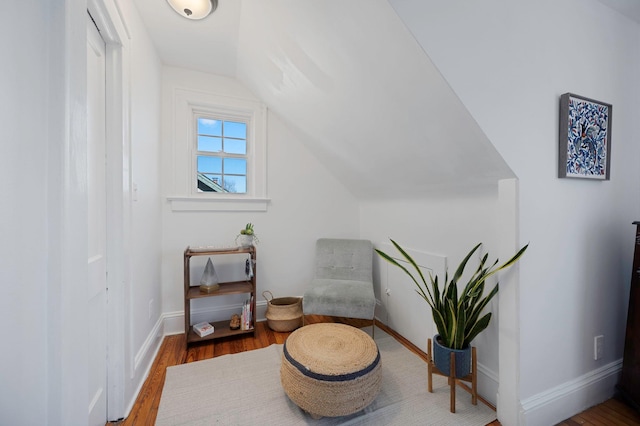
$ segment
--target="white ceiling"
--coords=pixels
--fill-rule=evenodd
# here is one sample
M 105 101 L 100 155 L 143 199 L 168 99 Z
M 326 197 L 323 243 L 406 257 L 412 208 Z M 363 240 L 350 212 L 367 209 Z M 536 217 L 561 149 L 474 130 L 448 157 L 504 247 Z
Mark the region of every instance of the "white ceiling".
M 211 16 L 199 21 L 194 21 L 182 17 L 173 10 L 166 0 L 134 0 L 135 4 L 163 62 L 168 65 L 191 69 L 216 74 L 235 77 L 236 69 L 237 43 L 240 19 L 241 0 L 220 0 L 217 10 Z
M 165 0 L 134 0 L 164 64 L 237 78 L 298 134 L 315 154 L 356 196 L 407 196 L 445 187 L 493 184 L 499 179 L 514 175 L 406 28 L 387 0 L 220 0 L 216 12 L 202 21 L 191 21 L 176 14 Z M 605 4 L 620 9 L 627 15 L 640 16 L 640 0 L 599 0 Z
M 257 0 L 219 0 L 219 5 L 215 13 L 201 21 L 191 21 L 177 15 L 165 0 L 134 0 L 134 1 L 153 40 L 160 56 L 165 64 L 232 77 L 236 77 L 236 68 L 238 41 L 241 19 L 241 8 Z M 640 0 L 597 0 L 633 20 L 640 23 Z M 299 3 L 310 3 L 314 0 L 298 0 Z M 273 2 L 274 8 L 286 2 Z M 326 3 L 318 1 L 322 9 Z M 294 10 L 286 10 L 287 13 L 294 14 Z M 321 35 L 328 32 L 321 28 Z M 270 1 L 262 0 L 270 5 Z M 327 13 L 332 7 L 327 7 Z M 296 2 L 289 2 L 292 6 Z

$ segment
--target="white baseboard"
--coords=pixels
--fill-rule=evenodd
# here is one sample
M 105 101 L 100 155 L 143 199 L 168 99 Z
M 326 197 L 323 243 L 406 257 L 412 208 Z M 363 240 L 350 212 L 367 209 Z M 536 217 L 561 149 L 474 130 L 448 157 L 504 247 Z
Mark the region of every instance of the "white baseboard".
M 138 382 L 135 390 L 132 395 L 131 399 L 125 408 L 124 418 L 128 417 L 147 378 L 150 372 L 151 368 L 161 346 L 163 336 L 165 335 L 164 330 L 164 315 L 161 314 L 159 318 L 145 340 L 139 351 L 135 355 L 130 379 L 134 379 L 138 376 Z
M 146 359 L 148 361 L 144 364 L 151 364 L 155 358 L 157 351 L 158 351 L 164 335 L 163 325 L 164 325 L 163 315 L 160 316 L 138 352 L 137 353 L 134 358 L 134 365 L 133 374 L 136 376 L 141 363 Z M 153 356 L 149 357 L 151 351 L 153 352 Z
M 590 372 L 584 375 L 526 399 L 522 401 L 522 409 L 520 419 L 520 424 L 531 426 L 545 426 L 558 423 L 588 408 L 598 404 L 612 397 L 615 392 L 615 386 L 618 382 L 622 367 L 622 360 L 620 359 Z
M 478 389 L 477 387 L 478 395 L 480 396 L 495 407 L 497 402 L 497 393 L 499 385 L 499 378 L 497 373 L 478 362 Z

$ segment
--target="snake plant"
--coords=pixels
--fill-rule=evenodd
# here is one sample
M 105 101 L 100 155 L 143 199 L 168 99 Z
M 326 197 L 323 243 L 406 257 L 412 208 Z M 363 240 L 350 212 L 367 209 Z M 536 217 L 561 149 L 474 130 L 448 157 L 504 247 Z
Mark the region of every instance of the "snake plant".
M 445 281 L 441 290 L 438 280 L 438 276 L 433 277 L 429 272 L 429 284 L 416 262 L 401 246 L 391 239 L 392 243 L 402 256 L 416 271 L 415 275 L 398 261 L 377 248 L 376 252 L 387 261 L 403 270 L 413 281 L 417 287 L 416 292 L 431 306 L 433 319 L 441 339 L 441 344 L 452 349 L 465 349 L 479 333 L 488 327 L 492 313 L 487 313 L 481 317 L 482 311 L 498 291 L 498 282 L 487 295 L 483 296 L 486 280 L 499 271 L 507 268 L 517 262 L 527 249 L 528 244 L 521 248 L 511 259 L 499 266 L 497 258 L 491 266 L 487 267 L 488 252 L 483 256 L 476 270 L 459 294 L 458 283 L 470 258 L 480 247 L 482 243 L 476 244 L 461 262 L 450 281 L 447 271 L 445 275 Z

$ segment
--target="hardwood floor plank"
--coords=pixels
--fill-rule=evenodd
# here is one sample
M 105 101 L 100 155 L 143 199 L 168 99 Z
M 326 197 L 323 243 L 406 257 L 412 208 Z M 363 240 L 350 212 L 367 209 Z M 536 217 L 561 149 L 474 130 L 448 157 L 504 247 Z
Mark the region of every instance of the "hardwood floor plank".
M 625 426 L 634 426 L 639 425 L 638 421 L 628 416 L 624 413 L 616 409 L 609 403 L 604 403 L 597 406 L 598 411 L 602 417 L 606 417 L 608 419 L 613 419 L 618 425 Z
M 602 426 L 601 422 L 600 421 L 589 416 L 589 413 L 580 413 L 580 414 L 573 416 L 571 419 L 577 422 L 578 424 L 588 426 Z
M 567 419 L 567 420 L 561 423 L 560 425 L 565 426 L 576 426 L 585 425 L 585 423 L 581 423 L 576 421 L 572 419 Z
M 605 403 L 603 403 L 593 409 L 600 414 L 602 418 L 611 419 L 615 421 L 617 425 L 624 426 L 633 426 L 634 422 L 623 414 L 612 408 Z
M 614 399 L 610 399 L 596 406 L 590 408 L 560 423 L 555 426 L 566 425 L 601 426 L 607 426 L 618 425 L 623 426 L 627 425 L 640 426 L 640 422 L 633 418 L 638 415 L 632 408 L 625 405 L 618 406 L 619 401 Z
M 615 398 L 612 398 L 604 403 L 613 410 L 617 412 L 622 415 L 630 421 L 631 421 L 633 425 L 640 425 L 640 414 L 634 409 L 628 405 L 621 401 Z
M 115 424 L 130 425 L 152 425 L 155 421 L 158 406 L 160 399 L 165 376 L 166 368 L 170 366 L 180 364 L 183 360 L 182 353 L 184 350 L 184 337 L 180 335 L 165 337 L 149 374 L 144 384 L 129 416 L 124 420 Z

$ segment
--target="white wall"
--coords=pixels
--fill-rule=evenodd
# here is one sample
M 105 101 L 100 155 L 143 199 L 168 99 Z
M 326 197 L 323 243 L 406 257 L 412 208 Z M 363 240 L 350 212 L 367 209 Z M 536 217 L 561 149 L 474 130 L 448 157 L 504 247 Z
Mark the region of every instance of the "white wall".
M 303 1 L 243 1 L 240 19 L 238 46 L 237 78 L 279 114 L 290 126 L 309 136 L 309 148 L 357 197 L 412 197 L 425 194 L 435 187 L 493 184 L 497 179 L 513 177 L 513 173 L 480 129 L 429 58 L 424 53 L 386 0 L 324 1 Z
M 635 165 L 640 154 L 640 147 L 634 137 L 634 123 L 640 111 L 636 100 L 640 94 L 637 76 L 640 69 L 640 30 L 636 24 L 595 1 L 573 1 L 514 2 L 499 0 L 479 3 L 473 1 L 451 2 L 396 0 L 391 3 L 502 155 L 520 180 L 520 239 L 532 243 L 520 266 L 520 385 L 518 390 L 522 424 L 550 424 L 561 420 L 611 395 L 622 355 L 634 231 L 632 223 L 640 215 L 638 203 L 640 170 Z M 566 91 L 613 103 L 612 161 L 610 182 L 557 179 L 558 97 Z M 593 337 L 601 334 L 605 336 L 604 358 L 593 361 Z M 589 375 L 596 377 L 595 384 L 588 381 Z
M 4 325 L 1 338 L 8 343 L 0 358 L 0 412 L 4 422 L 12 424 L 79 424 L 87 419 L 87 352 L 85 342 L 79 338 L 84 330 L 81 320 L 86 310 L 80 302 L 87 300 L 83 292 L 86 281 L 86 245 L 77 229 L 86 230 L 86 207 L 83 147 L 86 143 L 84 101 L 86 94 L 84 86 L 86 6 L 79 1 L 70 0 L 59 2 L 35 1 L 25 5 L 19 18 L 7 3 L 0 4 L 1 28 L 0 52 L 5 64 L 0 72 L 3 96 L 0 102 L 0 127 L 2 134 L 0 161 L 0 188 L 4 200 L 0 215 L 2 263 L 0 267 L 0 319 Z
M 0 402 L 0 411 L 4 422 L 15 424 L 45 424 L 47 419 L 48 349 L 45 331 L 48 295 L 47 216 L 49 210 L 47 194 L 48 140 L 46 136 L 48 109 L 48 50 L 47 35 L 49 6 L 47 0 L 25 4 L 24 13 L 31 18 L 23 22 L 12 17 L 10 5 L 3 3 L 0 7 L 0 55 L 13 61 L 13 66 L 0 66 L 0 85 L 3 95 L 0 104 L 0 193 L 3 199 L 0 210 L 0 318 L 4 325 L 0 334 L 4 347 L 13 349 L 0 351 Z
M 486 188 L 480 192 L 468 193 L 451 191 L 448 195 L 434 194 L 428 198 L 423 198 L 396 200 L 385 199 L 379 200 L 365 200 L 361 202 L 360 224 L 362 237 L 372 240 L 377 248 L 393 239 L 403 247 L 423 252 L 444 256 L 450 273 L 454 272 L 459 263 L 474 245 L 483 242 L 482 253 L 488 252 L 492 261 L 499 256 L 496 233 L 499 228 L 497 221 L 498 192 L 496 183 L 495 188 Z M 478 359 L 480 370 L 479 393 L 488 400 L 495 403 L 495 394 L 497 389 L 498 361 L 497 331 L 498 323 L 494 317 L 488 329 L 474 340 L 474 344 L 478 349 Z M 385 318 L 387 298 L 383 288 L 377 288 L 376 293 L 383 304 L 379 318 L 384 322 L 401 321 L 397 318 Z M 376 259 L 376 270 L 378 275 L 385 275 L 386 264 Z M 388 283 L 390 287 L 403 285 L 413 288 L 414 284 L 409 280 Z M 418 308 L 428 311 L 429 325 L 431 321 L 430 309 L 426 302 L 421 300 Z M 479 257 L 474 257 L 466 269 L 472 271 Z M 426 340 L 417 344 L 424 352 L 426 349 Z M 412 290 L 407 296 L 411 298 L 419 298 Z M 413 300 L 404 300 L 405 306 L 412 306 Z M 375 281 L 378 287 L 384 280 L 384 276 Z M 494 312 L 497 298 L 489 305 Z M 409 312 L 400 312 L 395 315 L 414 315 Z M 441 275 L 438 280 L 443 281 L 445 277 Z M 392 296 L 398 297 L 397 289 Z M 395 330 L 402 334 L 404 330 Z M 389 254 L 396 254 L 392 250 Z
M 268 205 L 266 211 L 253 212 L 187 211 L 174 211 L 166 200 L 163 207 L 163 261 L 162 276 L 163 310 L 167 319 L 167 332 L 183 332 L 183 251 L 189 245 L 222 245 L 233 242 L 240 229 L 248 222 L 254 223 L 256 232 L 259 237 L 257 275 L 258 303 L 264 305 L 262 291 L 269 290 L 277 297 L 302 294 L 312 275 L 315 239 L 323 236 L 358 237 L 358 204 L 352 195 L 306 150 L 304 137 L 292 132 L 277 115 L 269 112 L 268 116 L 267 149 L 268 153 L 267 188 Z M 164 196 L 175 196 L 173 173 L 188 173 L 186 163 L 183 169 L 174 169 L 172 164 L 173 140 L 172 94 L 175 87 L 216 95 L 228 96 L 255 101 L 255 97 L 236 80 L 165 66 L 163 76 L 163 116 L 162 183 Z M 213 300 L 207 305 L 198 308 L 209 312 L 211 320 L 217 315 L 228 315 L 222 308 L 228 304 L 234 305 L 237 301 L 225 302 Z
M 129 179 L 126 183 L 130 197 L 123 213 L 131 219 L 128 249 L 129 285 L 126 291 L 127 302 L 125 315 L 128 319 L 125 324 L 126 346 L 126 375 L 125 402 L 132 405 L 151 365 L 161 342 L 162 331 L 161 260 L 161 201 L 160 188 L 161 114 L 162 66 L 136 8 L 130 4 L 126 9 L 126 23 L 131 34 L 130 59 L 131 140 L 127 174 Z
M 8 59 L 0 71 L 3 96 L 0 105 L 0 126 L 2 134 L 0 175 L 3 203 L 0 212 L 1 255 L 0 278 L 0 316 L 4 325 L 1 337 L 14 350 L 4 350 L 0 356 L 0 411 L 4 422 L 12 424 L 84 424 L 87 420 L 87 341 L 81 337 L 87 332 L 82 320 L 86 315 L 86 182 L 85 41 L 87 3 L 79 0 L 61 2 L 37 1 L 22 5 L 24 14 L 17 16 L 9 4 L 0 4 L 1 28 L 0 55 Z M 125 170 L 142 183 L 136 204 L 121 212 L 133 222 L 133 245 L 127 248 L 133 265 L 127 303 L 126 315 L 128 359 L 133 359 L 160 316 L 159 249 L 160 245 L 159 164 L 160 89 L 160 64 L 132 8 L 120 7 L 136 42 L 131 52 L 132 88 L 131 105 L 131 133 L 123 136 L 132 143 L 134 159 L 128 162 L 132 152 L 126 152 Z M 136 372 L 128 371 L 127 396 L 133 398 L 152 359 L 152 351 Z M 147 312 L 148 297 L 154 297 L 157 304 L 153 319 L 133 317 L 130 312 Z M 114 11 L 113 2 L 105 1 L 109 8 Z

